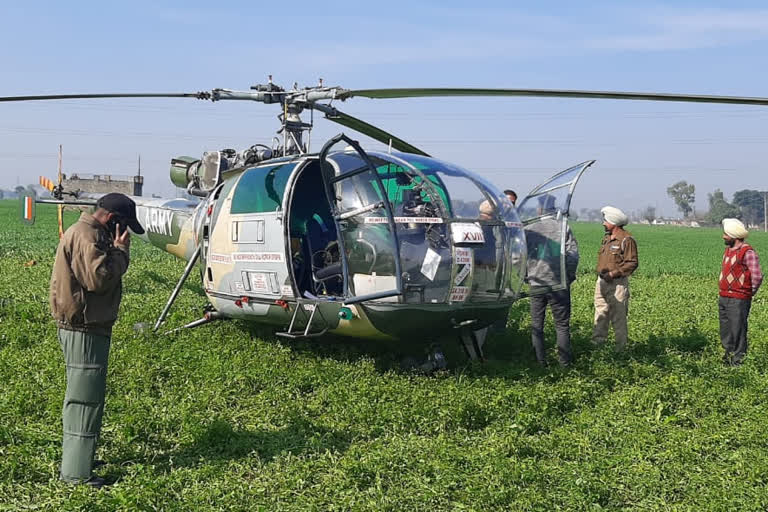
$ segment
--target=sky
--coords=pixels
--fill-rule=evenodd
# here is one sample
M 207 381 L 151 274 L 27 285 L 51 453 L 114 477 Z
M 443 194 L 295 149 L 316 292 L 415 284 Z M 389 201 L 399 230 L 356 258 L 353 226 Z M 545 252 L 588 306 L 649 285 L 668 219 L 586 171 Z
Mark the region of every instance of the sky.
M 0 6 L 3 26 L 0 36 L 0 96 L 100 92 L 192 92 L 221 88 L 245 90 L 271 76 L 284 87 L 314 85 L 322 76 L 325 84 L 354 89 L 394 87 L 556 88 L 756 96 L 768 96 L 768 7 L 760 2 L 497 2 L 388 2 L 384 3 L 286 2 L 95 2 L 43 2 L 31 1 Z M 436 98 L 381 100 L 355 98 L 335 106 L 399 136 L 437 157 L 471 169 L 503 189 L 512 187 L 521 197 L 553 173 L 585 160 L 598 160 L 577 186 L 571 208 L 595 208 L 608 204 L 632 211 L 654 206 L 661 215 L 679 216 L 665 188 L 682 179 L 696 185 L 696 210 L 707 210 L 707 194 L 718 188 L 729 198 L 739 189 L 768 190 L 767 107 L 541 98 Z M 146 194 L 175 195 L 167 172 L 172 157 L 225 148 L 243 149 L 255 143 L 269 144 L 279 127 L 277 106 L 243 102 L 203 102 L 190 98 L 0 103 L 0 188 L 36 183 L 38 174 L 55 178 L 59 143 L 63 146 L 65 173 L 134 174 L 140 154 Z M 344 128 L 317 117 L 312 135 L 313 150 Z M 382 145 L 363 136 L 356 136 L 366 148 L 381 149 Z

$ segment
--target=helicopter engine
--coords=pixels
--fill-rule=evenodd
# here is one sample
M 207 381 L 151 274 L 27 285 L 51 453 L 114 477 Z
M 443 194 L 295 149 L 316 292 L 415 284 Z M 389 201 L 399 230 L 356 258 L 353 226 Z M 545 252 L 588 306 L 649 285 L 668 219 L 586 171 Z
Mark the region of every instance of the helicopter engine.
M 256 164 L 262 161 L 272 158 L 273 152 L 271 148 L 261 144 L 256 144 L 245 150 L 240 152 L 233 149 L 224 149 L 217 151 L 205 152 L 200 160 L 189 156 L 176 157 L 171 160 L 170 175 L 171 181 L 178 187 L 186 189 L 188 193 L 200 197 L 204 197 L 222 181 L 222 173 L 234 169 Z

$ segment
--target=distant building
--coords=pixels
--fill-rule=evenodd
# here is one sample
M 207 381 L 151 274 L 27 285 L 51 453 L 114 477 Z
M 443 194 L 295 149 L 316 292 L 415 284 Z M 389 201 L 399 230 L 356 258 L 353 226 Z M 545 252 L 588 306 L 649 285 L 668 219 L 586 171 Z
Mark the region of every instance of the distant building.
M 143 176 L 139 175 L 134 176 L 118 175 L 102 175 L 75 173 L 68 175 L 64 175 L 62 184 L 65 191 L 74 191 L 78 190 L 89 193 L 100 193 L 119 192 L 127 195 L 142 196 L 143 184 Z

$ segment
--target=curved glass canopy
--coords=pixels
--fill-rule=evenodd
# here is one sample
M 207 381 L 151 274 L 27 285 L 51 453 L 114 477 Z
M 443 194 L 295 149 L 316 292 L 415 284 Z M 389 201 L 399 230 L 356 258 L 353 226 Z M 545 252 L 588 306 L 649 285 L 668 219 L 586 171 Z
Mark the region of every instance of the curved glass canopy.
M 390 238 L 384 201 L 390 206 L 396 228 L 397 246 L 403 274 L 403 297 L 404 302 L 441 303 L 498 301 L 500 297 L 516 296 L 522 286 L 525 269 L 525 238 L 517 212 L 506 196 L 484 179 L 459 166 L 428 157 L 401 153 L 367 152 L 375 171 L 375 175 L 363 171 L 366 164 L 356 152 L 341 151 L 327 154 L 335 175 L 332 194 L 337 198 L 345 230 L 353 226 L 354 237 L 350 241 L 349 247 L 360 246 L 366 258 L 357 263 L 350 248 L 350 269 L 367 268 L 367 274 L 387 271 L 395 254 L 387 254 L 384 241 Z M 465 230 L 474 237 L 475 242 L 470 244 L 456 238 L 456 231 Z M 371 263 L 371 245 L 375 248 L 376 264 Z

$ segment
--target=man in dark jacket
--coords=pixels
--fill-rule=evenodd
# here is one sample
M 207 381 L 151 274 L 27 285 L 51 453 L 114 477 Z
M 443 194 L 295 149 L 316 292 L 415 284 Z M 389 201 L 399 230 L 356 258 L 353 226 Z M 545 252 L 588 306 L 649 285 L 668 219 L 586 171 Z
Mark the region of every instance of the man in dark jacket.
M 66 364 L 67 386 L 63 408 L 63 437 L 60 479 L 72 483 L 86 483 L 95 487 L 104 485 L 104 479 L 92 475 L 95 450 L 101 427 L 106 387 L 106 375 L 112 328 L 117 318 L 122 292 L 122 277 L 128 268 L 130 241 L 128 226 L 137 234 L 143 234 L 144 230 L 137 220 L 135 203 L 123 194 L 111 193 L 100 198 L 93 214 L 83 213 L 78 221 L 65 232 L 58 247 L 50 284 L 50 303 L 52 315 L 58 324 L 58 336 Z
M 551 308 L 557 336 L 558 359 L 562 366 L 569 366 L 573 361 L 573 354 L 570 341 L 570 326 L 571 306 L 570 285 L 575 280 L 579 259 L 578 245 L 570 228 L 566 226 L 565 247 L 564 246 L 566 276 L 562 276 L 561 267 L 561 254 L 562 220 L 556 220 L 555 196 L 547 194 L 539 197 L 538 215 L 544 217 L 526 228 L 526 235 L 528 243 L 527 279 L 530 286 L 531 338 L 537 360 L 543 366 L 547 366 L 544 343 L 544 323 L 547 305 Z

